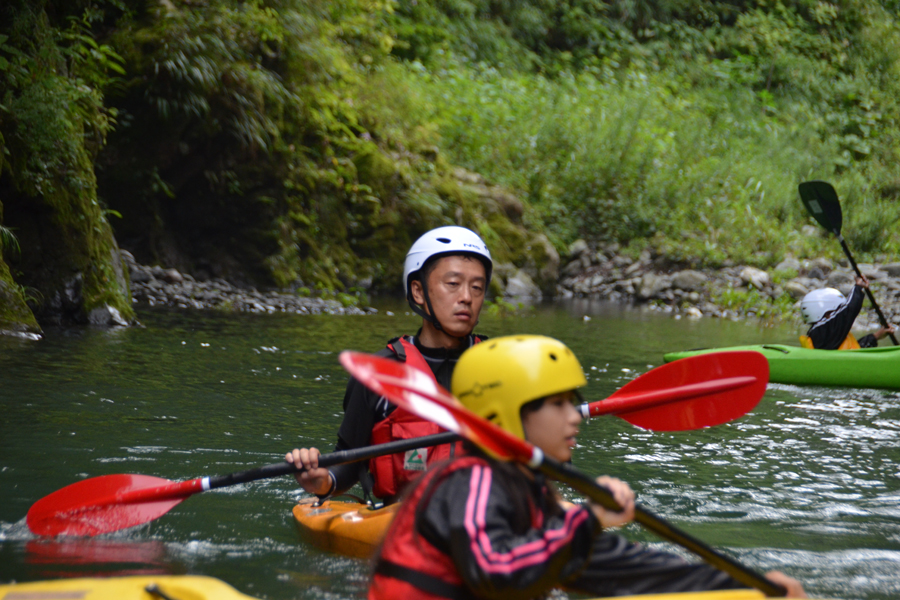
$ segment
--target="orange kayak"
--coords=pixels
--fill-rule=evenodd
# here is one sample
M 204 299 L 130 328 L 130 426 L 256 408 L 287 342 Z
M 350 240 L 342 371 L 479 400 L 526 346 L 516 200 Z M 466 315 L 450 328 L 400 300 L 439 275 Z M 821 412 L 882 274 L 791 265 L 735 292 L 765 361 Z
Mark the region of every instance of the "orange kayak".
M 319 505 L 315 499 L 307 499 L 295 505 L 292 512 L 301 535 L 304 539 L 319 549 L 347 556 L 365 558 L 372 556 L 384 537 L 398 505 L 394 504 L 386 507 L 374 509 L 362 503 L 345 501 L 327 500 Z

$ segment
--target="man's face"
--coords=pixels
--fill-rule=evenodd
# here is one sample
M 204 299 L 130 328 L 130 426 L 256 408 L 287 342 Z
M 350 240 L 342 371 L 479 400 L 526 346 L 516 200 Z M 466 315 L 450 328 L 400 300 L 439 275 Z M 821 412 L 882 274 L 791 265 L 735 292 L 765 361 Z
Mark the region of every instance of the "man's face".
M 428 277 L 427 284 L 429 297 L 434 314 L 444 331 L 455 337 L 462 337 L 471 333 L 477 321 L 484 301 L 486 289 L 486 277 L 484 265 L 480 260 L 466 256 L 449 256 L 440 258 Z M 413 300 L 427 310 L 421 283 L 414 281 L 411 288 Z

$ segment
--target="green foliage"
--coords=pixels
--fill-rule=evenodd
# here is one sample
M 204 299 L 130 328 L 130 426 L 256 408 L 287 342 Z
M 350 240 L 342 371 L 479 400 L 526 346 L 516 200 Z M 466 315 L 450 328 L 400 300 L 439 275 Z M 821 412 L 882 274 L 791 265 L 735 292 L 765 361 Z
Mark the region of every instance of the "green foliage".
M 283 26 L 275 9 L 258 2 L 217 3 L 205 10 L 172 7 L 154 27 L 137 30 L 134 43 L 144 45 L 143 49 L 127 46 L 129 60 L 140 59 L 144 64 L 136 65 L 152 78 L 142 93 L 161 121 L 187 122 L 198 119 L 203 124 L 205 136 L 221 132 L 234 139 L 244 148 L 269 150 L 277 137 L 285 105 L 296 98 L 274 71 L 261 65 L 263 57 L 277 58 L 279 48 L 291 31 Z
M 435 121 L 450 159 L 519 191 L 527 199 L 526 222 L 547 232 L 558 249 L 579 237 L 628 244 L 639 240 L 673 261 L 707 267 L 736 262 L 770 267 L 790 252 L 800 257 L 833 252 L 827 239 L 801 235 L 801 226 L 810 221 L 796 197 L 796 183 L 807 179 L 872 180 L 866 202 L 849 201 L 858 229 L 851 238 L 864 251 L 897 251 L 899 239 L 881 217 L 886 206 L 876 200 L 877 188 L 896 181 L 898 122 L 885 116 L 896 114 L 897 79 L 897 66 L 898 28 L 896 19 L 873 2 L 855 0 L 838 6 L 819 2 L 747 3 L 726 9 L 717 3 L 663 2 L 620 2 L 596 7 L 589 15 L 613 28 L 614 16 L 630 31 L 617 39 L 622 48 L 599 44 L 578 59 L 552 45 L 530 46 L 550 76 L 509 69 L 500 56 L 476 65 L 459 50 L 435 63 L 434 71 L 412 68 L 417 87 L 429 92 Z M 502 4 L 496 4 L 494 17 L 508 27 L 509 39 L 525 40 Z M 559 13 L 543 12 L 547 20 L 578 13 L 571 1 Z M 433 12 L 443 4 L 428 3 Z
M 204 4 L 169 6 L 147 22 L 132 22 L 113 36 L 131 75 L 128 86 L 110 97 L 129 117 L 129 128 L 113 137 L 101 178 L 109 203 L 124 216 L 117 228 L 125 238 L 145 238 L 148 221 L 154 230 L 141 253 L 153 256 L 161 249 L 153 240 L 167 237 L 192 250 L 198 234 L 226 252 L 263 283 L 287 286 L 299 279 L 329 289 L 345 289 L 361 279 L 394 275 L 402 244 L 418 232 L 448 220 L 441 212 L 446 208 L 430 189 L 425 161 L 405 149 L 410 145 L 398 108 L 367 108 L 378 82 L 390 77 L 391 65 L 386 64 L 393 42 L 381 23 L 389 13 L 389 2 L 244 2 L 221 0 Z M 203 257 L 202 253 L 182 257 L 186 263 Z M 404 89 L 390 88 L 400 99 Z
M 63 205 L 93 186 L 94 166 L 107 213 L 116 215 L 116 234 L 148 262 L 175 255 L 186 269 L 214 254 L 221 264 L 280 287 L 303 281 L 309 288 L 346 294 L 348 303 L 363 280 L 393 288 L 408 244 L 427 228 L 454 222 L 479 229 L 500 261 L 523 265 L 547 259 L 525 230 L 545 232 L 558 250 L 577 239 L 619 243 L 631 253 L 647 249 L 676 263 L 704 266 L 742 263 L 768 268 L 786 256 L 836 255 L 838 250 L 828 237 L 801 233 L 810 220 L 797 199 L 796 183 L 817 177 L 835 182 L 845 207 L 845 235 L 863 257 L 900 251 L 892 210 L 900 188 L 899 35 L 895 6 L 873 0 L 749 0 L 727 4 L 710 0 L 212 0 L 189 2 L 14 0 L 0 34 L 0 129 L 7 153 L 5 169 L 22 189 L 55 192 Z M 458 164 L 516 192 L 525 207 L 511 213 L 498 201 L 453 175 Z
M 795 303 L 787 294 L 783 294 L 774 299 L 753 288 L 747 290 L 743 289 L 729 288 L 714 297 L 713 301 L 716 305 L 742 316 L 753 316 L 763 319 L 768 319 L 780 321 L 786 320 L 796 316 Z
M 541 224 L 560 248 L 579 237 L 623 242 L 650 237 L 679 260 L 699 257 L 710 264 L 722 261 L 721 249 L 755 248 L 772 242 L 785 218 L 801 218 L 800 205 L 773 220 L 768 216 L 789 206 L 792 180 L 796 180 L 797 162 L 813 163 L 821 158 L 812 152 L 827 152 L 827 148 L 816 147 L 806 131 L 796 126 L 758 123 L 753 119 L 754 103 L 751 97 L 737 93 L 716 97 L 704 92 L 685 98 L 674 97 L 662 75 L 642 83 L 601 85 L 591 76 L 556 79 L 505 76 L 491 69 L 477 71 L 463 68 L 423 82 L 433 89 L 435 97 L 448 96 L 456 100 L 435 115 L 456 162 L 527 194 L 533 221 Z M 763 186 L 762 180 L 775 181 L 785 187 Z M 750 227 L 734 228 L 733 222 L 750 221 Z M 794 147 L 783 147 L 787 139 Z
M 351 288 L 350 293 L 339 292 L 336 296 L 336 299 L 345 307 L 354 307 L 367 306 L 369 301 L 368 295 L 363 291 L 356 288 Z
M 482 311 L 485 315 L 495 318 L 519 318 L 533 314 L 535 310 L 534 306 L 526 305 L 521 302 L 511 302 L 501 297 L 491 300 L 485 300 Z
M 12 229 L 4 226 L 0 225 L 0 252 L 4 251 L 7 253 L 17 254 L 21 252 L 21 249 L 18 240 L 14 234 Z
M 779 270 L 772 272 L 772 284 L 777 285 L 789 281 L 798 277 L 799 273 L 796 269 L 786 269 L 784 270 Z
M 19 239 L 25 250 L 16 258 L 23 282 L 18 296 L 31 300 L 40 311 L 43 297 L 55 295 L 76 274 L 82 278 L 83 305 L 77 308 L 85 315 L 96 306 L 112 305 L 127 318 L 133 313 L 127 294 L 127 282 L 117 277 L 112 261 L 117 247 L 97 197 L 94 160 L 114 125 L 115 111 L 104 106 L 101 85 L 111 85 L 122 71 L 118 55 L 107 45 L 98 43 L 91 37 L 90 28 L 97 8 L 69 4 L 58 8 L 48 0 L 39 3 L 16 2 L 4 8 L 7 15 L 0 32 L 0 131 L 5 159 L 2 172 L 8 192 L 3 202 L 21 215 L 26 205 L 33 208 L 37 232 L 32 222 Z
M 89 37 L 81 33 L 64 32 L 51 26 L 42 10 L 22 9 L 9 31 L 15 36 L 0 35 L 0 74 L 4 82 L 0 88 L 1 126 L 8 147 L 10 170 L 17 186 L 31 196 L 51 191 L 61 183 L 72 188 L 89 188 L 93 182 L 93 174 L 72 166 L 91 160 L 102 145 L 114 122 L 114 112 L 103 107 L 102 94 L 94 85 L 99 80 L 108 81 L 100 76 L 110 65 L 121 70 L 110 57 L 116 55 L 108 47 L 87 44 Z

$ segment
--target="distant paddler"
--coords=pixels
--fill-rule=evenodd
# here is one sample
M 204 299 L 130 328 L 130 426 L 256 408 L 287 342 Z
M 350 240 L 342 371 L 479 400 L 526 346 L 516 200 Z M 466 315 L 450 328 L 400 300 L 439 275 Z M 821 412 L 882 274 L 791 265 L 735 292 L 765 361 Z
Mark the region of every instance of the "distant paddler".
M 850 331 L 862 307 L 865 291 L 870 287 L 866 277 L 859 275 L 849 296 L 845 297 L 839 290 L 832 288 L 822 288 L 811 291 L 801 300 L 801 313 L 805 323 L 810 325 L 806 336 L 801 336 L 801 344 L 807 348 L 830 350 L 842 350 L 877 347 L 878 341 L 895 332 L 894 326 L 881 327 L 873 334 L 869 334 L 857 340 Z

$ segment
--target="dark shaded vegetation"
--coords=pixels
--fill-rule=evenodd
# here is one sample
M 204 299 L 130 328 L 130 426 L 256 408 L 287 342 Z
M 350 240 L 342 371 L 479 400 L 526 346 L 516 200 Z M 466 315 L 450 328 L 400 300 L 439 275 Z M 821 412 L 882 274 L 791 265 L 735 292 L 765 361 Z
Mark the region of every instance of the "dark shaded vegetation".
M 127 283 L 117 275 L 116 240 L 143 262 L 252 284 L 346 292 L 397 287 L 404 252 L 417 235 L 434 226 L 456 222 L 480 231 L 500 261 L 528 270 L 545 290 L 553 290 L 555 252 L 581 237 L 596 245 L 615 243 L 633 256 L 647 250 L 669 263 L 706 267 L 743 263 L 770 267 L 786 256 L 839 255 L 833 242 L 801 229 L 810 222 L 797 198 L 796 183 L 815 178 L 832 180 L 845 203 L 845 236 L 864 259 L 896 252 L 900 75 L 896 2 L 868 0 L 813 1 L 552 0 L 11 0 L 0 9 L 0 242 L 9 272 L 0 278 L 40 315 L 68 312 L 75 321 L 100 304 L 129 312 Z M 503 187 L 486 188 L 471 171 Z

